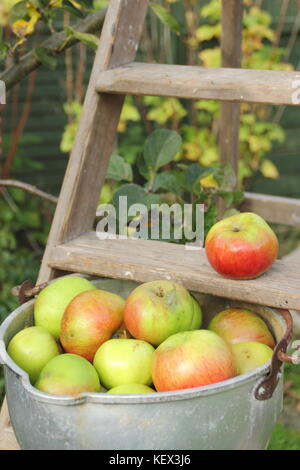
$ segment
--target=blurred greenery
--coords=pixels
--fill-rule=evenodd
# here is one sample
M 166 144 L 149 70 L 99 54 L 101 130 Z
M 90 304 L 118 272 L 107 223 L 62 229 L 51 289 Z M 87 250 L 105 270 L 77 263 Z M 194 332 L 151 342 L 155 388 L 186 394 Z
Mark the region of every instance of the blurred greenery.
M 268 448 L 268 450 L 298 450 L 299 452 L 300 446 L 300 431 L 296 431 L 288 428 L 281 423 L 277 423 L 273 432 Z
M 40 259 L 46 242 L 53 210 L 50 204 L 30 195 L 19 189 L 12 188 L 8 190 L 4 190 L 0 202 L 0 319 L 4 318 L 10 310 L 14 308 L 17 304 L 16 300 L 11 297 L 10 291 L 13 286 L 21 283 L 27 278 L 35 279 L 39 264 Z

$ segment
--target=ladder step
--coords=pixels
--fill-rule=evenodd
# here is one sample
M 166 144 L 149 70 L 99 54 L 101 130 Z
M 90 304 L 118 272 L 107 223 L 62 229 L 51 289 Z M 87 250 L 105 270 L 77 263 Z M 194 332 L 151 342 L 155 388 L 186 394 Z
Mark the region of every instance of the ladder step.
M 283 224 L 300 227 L 300 200 L 298 199 L 288 197 L 274 196 L 265 194 L 251 193 L 245 192 L 245 198 L 240 207 L 241 212 L 254 212 L 258 214 L 267 221 L 273 223 Z
M 206 257 L 205 250 L 188 250 L 185 246 L 157 241 L 139 240 L 100 240 L 94 232 L 88 232 L 83 235 L 67 243 L 54 247 L 50 253 L 49 265 L 58 269 L 120 279 L 134 280 L 141 282 L 163 279 L 171 280 L 182 283 L 187 288 L 193 291 L 211 294 L 216 296 L 274 307 L 300 310 L 300 267 L 278 259 L 267 273 L 257 279 L 245 281 L 230 280 L 218 275 L 210 266 Z
M 119 67 L 101 72 L 96 84 L 96 90 L 102 93 L 145 95 L 173 97 L 192 99 L 206 99 L 226 101 L 261 103 L 283 105 L 300 105 L 300 72 L 272 71 L 264 70 L 196 67 L 192 66 L 150 64 L 134 62 Z

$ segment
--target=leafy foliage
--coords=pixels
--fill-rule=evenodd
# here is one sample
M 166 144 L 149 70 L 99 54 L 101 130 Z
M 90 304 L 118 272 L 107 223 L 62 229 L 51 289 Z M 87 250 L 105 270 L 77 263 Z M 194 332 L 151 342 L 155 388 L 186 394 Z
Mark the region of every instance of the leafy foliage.
M 180 163 L 176 157 L 181 150 L 182 142 L 178 132 L 166 129 L 157 129 L 145 139 L 143 151 L 138 157 L 134 171 L 135 177 L 139 184 L 132 182 L 131 176 L 133 172 L 127 169 L 132 167 L 120 155 L 113 155 L 111 159 L 107 174 L 107 182 L 100 197 L 100 203 L 112 202 L 117 210 L 119 206 L 119 198 L 126 195 L 128 207 L 136 203 L 144 204 L 149 212 L 149 232 L 146 237 L 151 238 L 150 225 L 150 210 L 152 204 L 165 203 L 169 205 L 178 204 L 182 207 L 188 203 L 192 204 L 194 215 L 196 204 L 205 204 L 205 234 L 217 220 L 217 204 L 218 198 L 222 198 L 228 210 L 231 211 L 242 202 L 244 196 L 241 190 L 232 191 L 232 187 L 235 183 L 235 177 L 230 165 L 218 165 L 211 167 L 206 167 L 196 163 Z M 124 234 L 126 227 L 119 227 L 119 233 Z M 137 226 L 140 218 L 148 215 L 144 214 L 136 219 Z M 177 242 L 178 243 L 186 243 L 184 238 Z M 108 191 L 109 187 L 114 189 L 109 195 Z M 129 217 L 128 224 L 133 220 Z M 136 234 L 131 229 L 131 235 Z
M 281 423 L 277 423 L 272 435 L 272 437 L 267 450 L 299 450 L 300 446 L 300 432 L 292 429 L 287 428 Z
M 26 279 L 30 279 L 35 280 L 38 270 L 41 255 L 45 244 L 49 229 L 49 225 L 52 214 L 52 209 L 46 203 L 35 198 L 27 194 L 22 190 L 13 188 L 5 192 L 5 197 L 0 198 L 0 320 L 3 320 L 8 313 L 17 306 L 17 301 L 10 293 L 12 286 L 20 284 Z
M 146 128 L 167 127 L 180 133 L 183 143 L 178 159 L 198 162 L 204 166 L 210 166 L 218 163 L 219 159 L 218 133 L 219 125 L 219 103 L 205 100 L 188 104 L 174 98 L 145 97 L 138 102 L 131 99 L 131 109 L 135 106 L 138 114 L 142 107 L 143 112 L 141 116 Z M 200 2 L 172 2 L 164 1 L 162 5 L 156 5 L 155 14 L 162 23 L 164 30 L 169 28 L 173 31 L 172 25 L 177 22 L 181 26 L 175 31 L 181 35 L 176 41 L 183 43 L 186 50 L 186 55 L 194 57 L 192 65 L 201 65 L 209 67 L 220 67 L 221 56 L 219 43 L 221 31 L 220 25 L 221 5 L 220 0 L 212 0 L 197 11 L 197 5 L 201 6 Z M 285 137 L 282 127 L 270 120 L 270 107 L 243 104 L 242 110 L 240 136 L 241 144 L 240 151 L 242 156 L 239 171 L 239 179 L 241 183 L 259 170 L 265 177 L 274 178 L 279 178 L 278 168 L 266 157 L 275 142 L 283 142 Z M 275 36 L 272 26 L 272 17 L 250 0 L 244 3 L 246 9 L 243 22 L 243 67 L 278 70 L 292 70 L 292 66 L 283 61 L 284 50 L 274 45 Z M 138 157 L 134 147 L 130 158 L 127 152 L 126 159 L 133 161 Z M 153 40 L 151 61 L 156 60 Z M 135 128 L 144 124 L 140 121 L 135 121 Z M 125 136 L 121 136 L 120 145 L 127 140 Z M 157 15 L 158 10 L 163 12 L 163 15 Z M 185 16 L 185 24 L 181 16 Z M 184 3 L 185 10 L 180 6 Z M 174 36 L 171 43 L 175 44 Z
M 55 31 L 54 25 L 61 12 L 69 12 L 72 17 L 79 18 L 84 18 L 86 14 L 91 11 L 92 2 L 81 0 L 4 0 L 0 7 L 0 27 L 10 27 L 11 34 L 4 35 L 0 36 L 0 62 L 5 60 L 8 55 L 17 61 L 19 56 L 20 49 L 23 44 L 27 42 L 30 36 L 36 34 L 39 23 L 44 23 L 48 28 L 50 34 Z M 69 25 L 66 30 L 67 36 L 67 42 L 70 38 L 75 37 L 80 41 L 93 48 L 97 47 L 98 38 L 92 34 L 88 34 L 74 31 L 74 29 Z M 33 51 L 34 54 L 42 64 L 53 70 L 56 66 L 56 60 L 52 53 L 47 49 L 38 45 Z

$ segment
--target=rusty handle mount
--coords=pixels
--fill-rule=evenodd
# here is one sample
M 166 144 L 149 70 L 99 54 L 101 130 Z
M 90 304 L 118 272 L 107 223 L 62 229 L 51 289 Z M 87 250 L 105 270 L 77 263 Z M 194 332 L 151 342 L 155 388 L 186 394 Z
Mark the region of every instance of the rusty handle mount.
M 284 319 L 287 326 L 286 331 L 283 337 L 275 347 L 271 362 L 270 371 L 268 375 L 258 386 L 255 391 L 255 398 L 258 400 L 266 400 L 272 397 L 278 383 L 281 373 L 282 363 L 292 363 L 294 358 L 286 353 L 288 346 L 292 338 L 293 332 L 293 320 L 289 311 L 282 309 L 276 309 L 279 313 Z
M 20 285 L 13 287 L 11 291 L 12 295 L 18 297 L 20 304 L 22 304 L 34 297 L 36 295 L 44 288 L 50 283 L 46 282 L 42 284 L 40 284 L 36 286 L 34 284 L 31 280 L 26 280 Z

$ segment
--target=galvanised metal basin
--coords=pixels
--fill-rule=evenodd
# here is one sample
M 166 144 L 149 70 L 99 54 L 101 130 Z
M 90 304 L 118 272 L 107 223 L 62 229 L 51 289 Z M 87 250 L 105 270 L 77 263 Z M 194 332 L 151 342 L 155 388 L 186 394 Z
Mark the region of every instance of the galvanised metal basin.
M 33 324 L 33 299 L 14 311 L 4 322 L 0 328 L 0 356 L 5 370 L 6 392 L 11 421 L 18 441 L 22 449 L 59 449 L 146 450 L 182 450 L 263 449 L 267 446 L 275 423 L 282 409 L 283 387 L 283 378 L 279 372 L 278 383 L 272 397 L 266 400 L 256 399 L 258 387 L 270 371 L 269 363 L 248 374 L 208 386 L 173 392 L 133 395 L 114 395 L 103 393 L 85 393 L 77 397 L 51 395 L 39 391 L 30 384 L 27 374 L 18 367 L 6 353 L 6 346 L 12 337 L 20 330 Z M 203 308 L 205 327 L 212 315 L 229 306 L 238 306 L 248 308 L 260 314 L 265 320 L 278 341 L 282 339 L 287 328 L 286 321 L 278 311 L 265 307 L 251 305 L 205 295 L 194 294 Z M 92 281 L 100 288 L 114 292 L 126 297 L 137 284 L 130 281 L 101 279 Z

